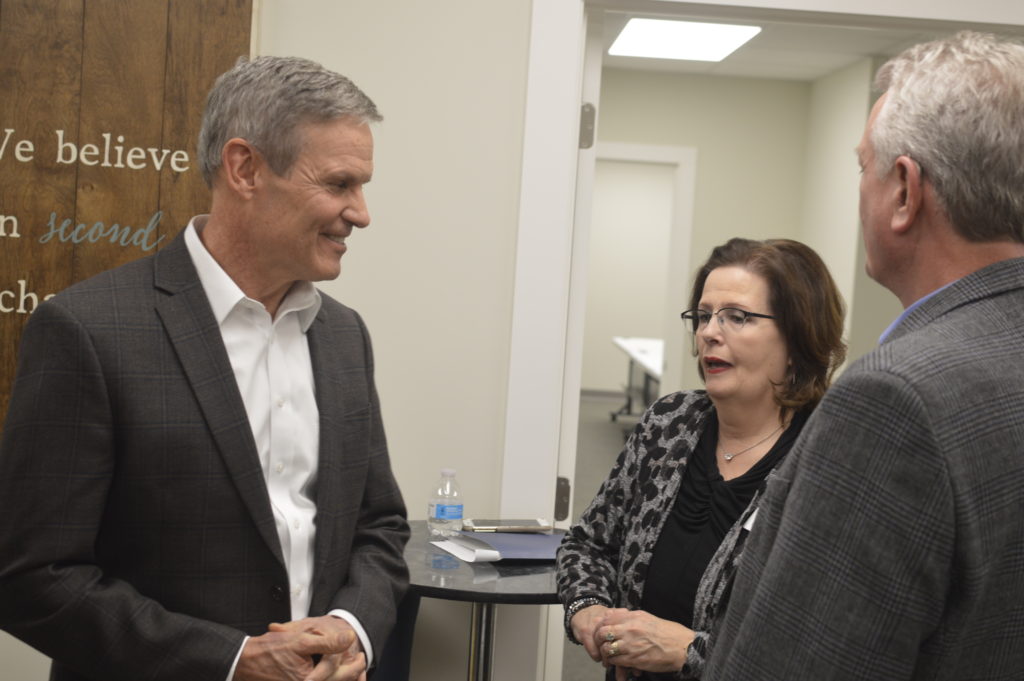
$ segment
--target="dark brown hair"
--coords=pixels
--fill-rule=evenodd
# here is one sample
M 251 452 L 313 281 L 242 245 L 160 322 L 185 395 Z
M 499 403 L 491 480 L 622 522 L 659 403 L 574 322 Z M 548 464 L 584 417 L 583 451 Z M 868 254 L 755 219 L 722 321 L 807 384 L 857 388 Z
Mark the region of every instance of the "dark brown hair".
M 691 310 L 698 307 L 706 280 L 712 270 L 720 267 L 739 266 L 764 278 L 768 285 L 770 311 L 786 343 L 790 361 L 789 372 L 782 384 L 777 386 L 776 401 L 785 410 L 800 411 L 814 409 L 831 382 L 834 373 L 846 357 L 846 346 L 842 339 L 843 321 L 845 312 L 843 300 L 825 264 L 814 250 L 799 242 L 786 239 L 755 240 L 734 238 L 714 249 L 708 259 L 696 274 L 690 301 Z M 704 379 L 703 368 L 699 367 L 700 376 Z

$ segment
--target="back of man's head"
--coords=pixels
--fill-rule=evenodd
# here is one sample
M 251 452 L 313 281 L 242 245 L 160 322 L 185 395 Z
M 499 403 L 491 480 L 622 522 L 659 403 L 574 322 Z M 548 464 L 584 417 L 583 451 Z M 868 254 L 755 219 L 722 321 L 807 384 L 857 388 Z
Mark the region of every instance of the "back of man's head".
M 234 67 L 218 78 L 208 96 L 198 143 L 197 156 L 204 179 L 211 186 L 221 164 L 221 152 L 226 142 L 234 137 L 245 139 L 258 149 L 275 173 L 282 175 L 288 171 L 300 151 L 301 140 L 299 127 L 305 123 L 326 121 L 348 117 L 361 124 L 383 120 L 373 101 L 346 77 L 327 69 L 315 62 L 303 58 L 263 56 L 252 59 L 240 58 Z
M 876 87 L 887 94 L 870 133 L 879 174 L 888 173 L 898 155 L 907 155 L 920 165 L 923 177 L 931 182 L 953 227 L 965 239 L 977 242 L 1006 241 L 1024 242 L 1024 54 L 1024 46 L 986 34 L 962 32 L 950 38 L 916 45 L 883 64 L 876 77 Z

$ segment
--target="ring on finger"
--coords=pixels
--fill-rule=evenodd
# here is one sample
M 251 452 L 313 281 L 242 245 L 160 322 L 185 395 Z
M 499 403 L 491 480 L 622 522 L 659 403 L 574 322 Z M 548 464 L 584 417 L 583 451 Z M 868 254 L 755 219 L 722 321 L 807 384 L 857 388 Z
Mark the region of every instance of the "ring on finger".
M 616 636 L 610 629 L 606 632 L 605 636 L 605 640 L 609 642 L 612 642 L 616 640 Z
M 614 641 L 616 642 L 612 642 L 609 648 L 609 656 L 613 657 L 619 655 L 618 645 L 618 641 Z

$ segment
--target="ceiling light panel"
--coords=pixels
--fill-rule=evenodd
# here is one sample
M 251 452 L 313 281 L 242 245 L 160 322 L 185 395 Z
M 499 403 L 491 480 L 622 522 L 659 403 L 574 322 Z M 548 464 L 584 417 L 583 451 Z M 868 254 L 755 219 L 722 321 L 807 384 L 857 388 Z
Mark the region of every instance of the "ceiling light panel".
M 631 18 L 608 50 L 609 55 L 620 56 L 717 62 L 722 60 L 760 32 L 761 28 L 757 26 L 724 24 L 637 18 Z

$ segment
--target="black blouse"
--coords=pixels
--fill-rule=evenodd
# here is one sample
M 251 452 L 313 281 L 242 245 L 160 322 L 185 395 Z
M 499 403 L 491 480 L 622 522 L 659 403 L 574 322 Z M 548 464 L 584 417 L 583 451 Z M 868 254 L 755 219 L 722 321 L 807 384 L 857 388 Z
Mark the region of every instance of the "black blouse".
M 719 472 L 715 456 L 718 437 L 717 415 L 712 412 L 690 461 L 684 471 L 678 492 L 653 552 L 642 598 L 642 609 L 656 616 L 692 627 L 694 598 L 702 575 L 726 534 L 745 509 L 770 472 L 789 451 L 807 418 L 807 414 L 797 414 L 769 452 L 748 471 L 739 477 L 726 481 Z

